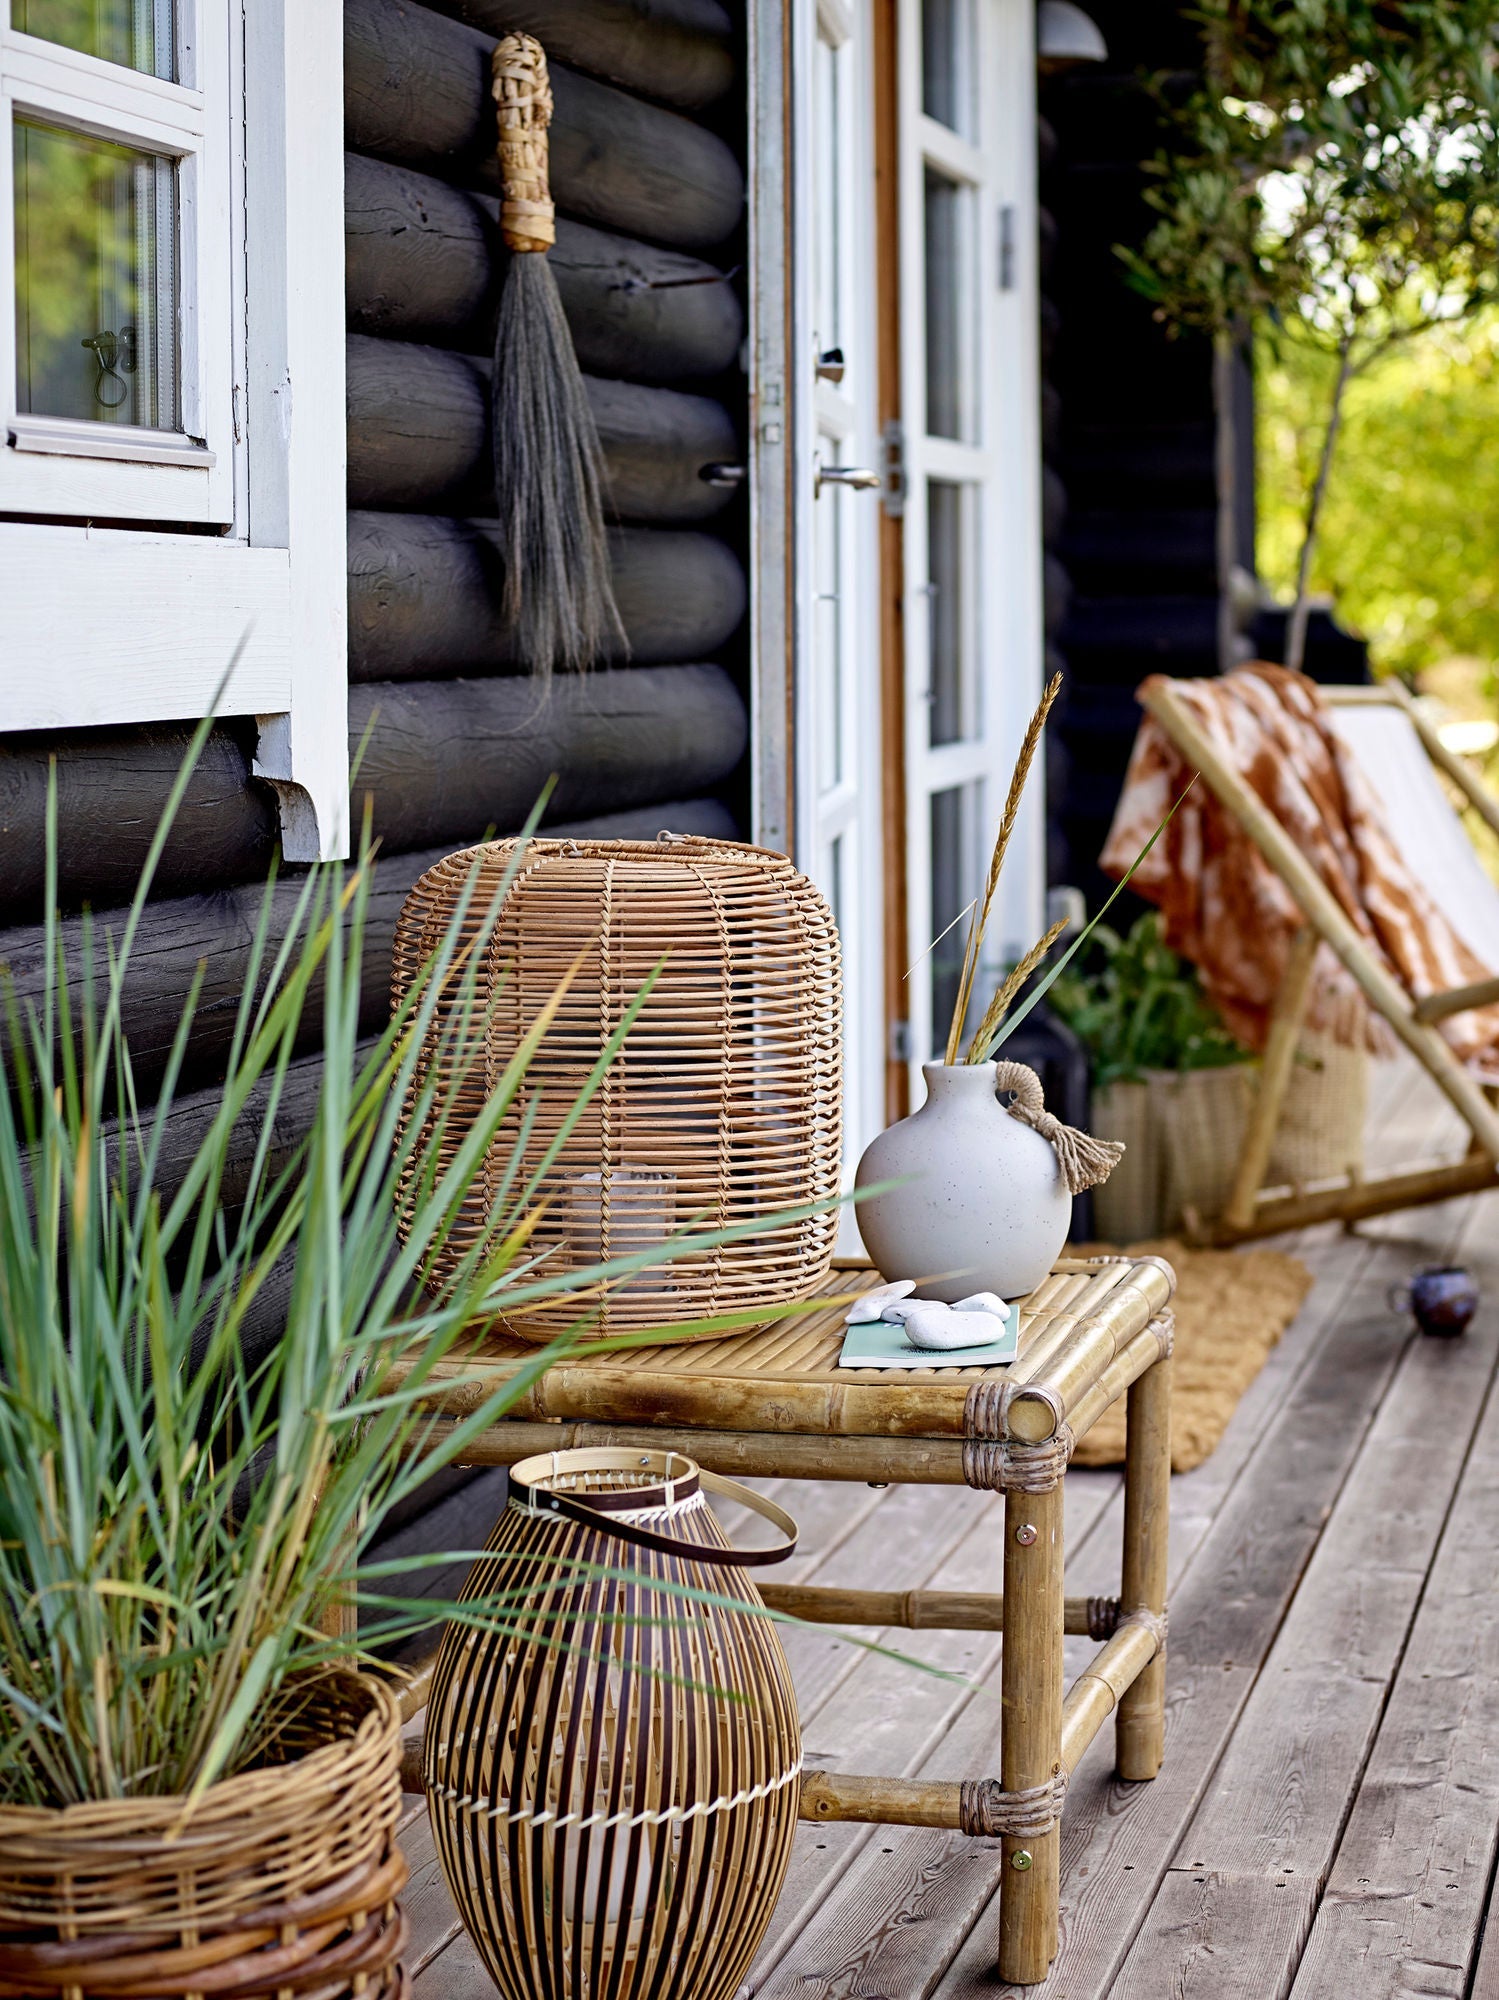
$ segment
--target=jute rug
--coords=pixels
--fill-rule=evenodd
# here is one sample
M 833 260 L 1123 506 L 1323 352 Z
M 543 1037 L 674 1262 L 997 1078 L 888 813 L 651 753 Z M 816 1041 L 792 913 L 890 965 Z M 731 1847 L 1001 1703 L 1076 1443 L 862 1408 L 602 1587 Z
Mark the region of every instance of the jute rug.
M 1238 1402 L 1297 1313 L 1314 1281 L 1301 1262 L 1283 1252 L 1264 1250 L 1194 1250 L 1170 1239 L 1131 1244 L 1132 1251 L 1158 1253 L 1171 1263 L 1178 1274 L 1172 1404 L 1172 1470 L 1183 1473 L 1203 1463 L 1217 1447 Z M 1097 1467 L 1123 1464 L 1125 1442 L 1125 1402 L 1121 1398 L 1087 1434 L 1077 1447 L 1073 1464 Z

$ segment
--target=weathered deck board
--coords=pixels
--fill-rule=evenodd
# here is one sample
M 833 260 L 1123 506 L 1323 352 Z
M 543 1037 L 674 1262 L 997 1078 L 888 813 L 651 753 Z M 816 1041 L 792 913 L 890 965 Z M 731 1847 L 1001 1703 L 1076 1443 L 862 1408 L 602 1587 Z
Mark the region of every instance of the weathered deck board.
M 1173 1623 L 1166 1769 L 1153 1785 L 1117 1785 L 1107 1730 L 1078 1772 L 1064 1827 L 1063 1953 L 1042 1987 L 1002 1987 L 993 1973 L 999 1844 L 893 1828 L 804 1826 L 772 1931 L 741 2000 L 1251 2000 L 1389 2000 L 1415 1993 L 1499 2000 L 1499 1910 L 1482 1933 L 1499 1817 L 1499 1611 L 1488 1606 L 1499 1558 L 1499 1401 L 1489 1389 L 1499 1348 L 1499 1314 L 1486 1313 L 1463 1343 L 1415 1341 L 1384 1301 L 1389 1282 L 1458 1248 L 1499 1295 L 1499 1194 L 1371 1223 L 1358 1238 L 1323 1227 L 1292 1243 L 1319 1281 L 1302 1314 L 1243 1399 L 1217 1454 L 1173 1486 Z M 997 1730 L 998 1648 L 991 1634 L 871 1633 L 905 1653 L 955 1666 L 982 1682 L 982 1693 L 921 1677 L 813 1627 L 787 1631 L 812 1759 L 854 1769 L 951 1776 L 991 1768 Z M 773 1489 L 804 1524 L 790 1580 L 992 1588 L 997 1521 L 981 1494 L 780 1483 Z M 477 2000 L 493 1991 L 447 1905 L 420 1815 L 405 1835 L 419 1877 L 410 1896 L 417 2000 Z M 1460 1149 L 1446 1106 L 1403 1064 L 1377 1076 L 1371 1165 Z M 1120 1505 L 1117 1474 L 1076 1474 L 1069 1480 L 1069 1590 L 1116 1588 Z M 1069 1676 L 1092 1648 L 1069 1641 Z
M 1151 2000 L 1158 1992 L 1215 2000 L 1223 1991 L 1220 1954 L 1202 1947 L 1214 1924 L 1234 1939 L 1234 1989 L 1262 2000 L 1281 2000 L 1296 1966 L 1286 1955 L 1286 1912 L 1293 1908 L 1310 1924 L 1407 1638 L 1499 1350 L 1499 1327 L 1490 1322 L 1461 1343 L 1413 1341 L 1405 1355 L 1212 1783 L 1177 1852 L 1173 1870 L 1183 1881 L 1167 1879 L 1112 1988 L 1114 2000 Z M 1395 1477 L 1396 1466 L 1422 1465 L 1420 1480 Z
M 1301 2000 L 1392 2000 L 1409 1993 L 1462 1997 L 1489 1889 L 1499 1824 L 1499 1592 L 1499 1397 L 1490 1394 L 1426 1588 L 1292 1992 Z M 1423 1458 L 1415 1454 L 1402 1467 L 1406 1478 L 1421 1478 Z

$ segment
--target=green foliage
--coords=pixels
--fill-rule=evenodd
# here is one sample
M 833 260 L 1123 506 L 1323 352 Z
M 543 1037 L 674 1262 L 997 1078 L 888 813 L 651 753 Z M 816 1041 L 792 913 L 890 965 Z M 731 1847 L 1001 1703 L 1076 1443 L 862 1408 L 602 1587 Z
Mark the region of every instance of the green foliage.
M 1140 1079 L 1150 1070 L 1184 1071 L 1231 1065 L 1248 1059 L 1202 991 L 1195 971 L 1162 943 L 1160 913 L 1150 911 L 1140 917 L 1125 936 L 1101 924 L 1092 933 L 1099 962 L 1091 972 L 1073 971 L 1055 980 L 1050 1003 L 1057 1016 L 1077 1034 L 1091 1056 L 1093 1088 Z
M 1237 335 L 1268 314 L 1287 334 L 1351 357 L 1355 371 L 1410 331 L 1467 313 L 1499 290 L 1499 94 L 1495 47 L 1499 0 L 1205 0 L 1194 12 L 1204 38 L 1205 83 L 1176 105 L 1161 85 L 1170 141 L 1150 164 L 1149 202 L 1159 217 L 1139 252 L 1120 247 L 1133 281 L 1169 325 Z
M 330 1599 L 361 1602 L 366 1643 L 402 1634 L 440 1615 L 502 1620 L 516 1608 L 481 1598 L 463 1607 L 393 1599 L 365 1554 L 388 1513 L 525 1391 L 559 1349 L 546 1350 L 499 1391 L 471 1375 L 469 1413 L 438 1433 L 417 1406 L 439 1360 L 465 1351 L 469 1330 L 525 1304 L 576 1292 L 581 1326 L 601 1283 L 662 1258 L 660 1248 L 583 1271 L 556 1270 L 528 1250 L 540 1172 L 525 1163 L 527 1066 L 567 982 L 542 1010 L 474 1123 L 452 1108 L 481 1003 L 476 948 L 497 909 L 457 909 L 426 970 L 371 1051 L 359 1043 L 361 974 L 371 857 L 311 870 L 287 936 L 272 935 L 269 901 L 260 917 L 215 1117 L 179 1185 L 158 1169 L 199 986 L 188 995 L 159 1102 L 139 1104 L 121 1019 L 125 974 L 167 825 L 162 823 L 122 934 L 67 964 L 56 919 L 48 919 L 45 990 L 23 1008 L 7 979 L 0 1031 L 0 1800 L 50 1805 L 94 1798 L 191 1793 L 261 1757 L 308 1679 L 358 1648 L 323 1631 Z M 301 1021 L 319 1017 L 326 1075 L 312 1131 L 285 1166 L 271 1160 L 276 1115 Z M 450 1238 L 460 1202 L 493 1145 L 508 1152 L 485 1237 L 468 1248 L 436 1295 L 422 1281 Z M 283 1337 L 258 1357 L 244 1340 L 257 1301 L 290 1260 L 293 1275 Z M 227 1208 L 223 1182 L 234 1129 L 253 1102 L 261 1141 L 247 1189 Z M 579 1105 L 596 1089 L 650 989 L 647 981 L 579 1092 Z M 675 1237 L 672 1255 L 752 1232 L 743 1228 Z M 435 1154 L 451 1115 L 458 1146 L 440 1174 Z M 55 799 L 48 865 L 55 882 Z
M 1347 389 L 1337 475 L 1328 492 L 1311 579 L 1312 590 L 1335 597 L 1341 618 L 1368 638 L 1376 670 L 1413 674 L 1455 653 L 1499 663 L 1499 461 L 1482 443 L 1499 435 L 1499 314 L 1485 314 L 1465 330 L 1438 329 L 1411 343 Z M 1301 344 L 1260 342 L 1256 355 L 1258 557 L 1260 572 L 1275 591 L 1288 594 L 1294 588 L 1306 493 L 1315 471 L 1335 363 Z

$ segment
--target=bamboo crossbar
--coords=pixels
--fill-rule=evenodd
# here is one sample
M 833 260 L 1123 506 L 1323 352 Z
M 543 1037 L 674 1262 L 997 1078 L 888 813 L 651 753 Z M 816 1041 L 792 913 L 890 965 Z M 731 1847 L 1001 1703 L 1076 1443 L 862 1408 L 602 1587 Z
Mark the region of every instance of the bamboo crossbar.
M 1431 1204 L 1499 1185 L 1499 1164 L 1484 1151 L 1476 1151 L 1459 1160 L 1355 1181 L 1341 1180 L 1323 1189 L 1260 1198 L 1251 1220 L 1240 1225 L 1225 1216 L 1202 1232 L 1205 1240 L 1223 1246 L 1334 1220 L 1352 1222 L 1410 1207 Z
M 1150 1623 L 1126 1620 L 1072 1684 L 1064 1700 L 1061 1741 L 1061 1761 L 1070 1775 L 1095 1737 L 1117 1707 L 1124 1694 L 1154 1659 L 1161 1648 L 1157 1631 Z
M 1414 1010 L 1416 1019 L 1421 1022 L 1434 1023 L 1473 1007 L 1487 1006 L 1499 1000 L 1499 977 L 1489 977 L 1466 985 L 1430 995 L 1418 1002 Z
M 895 1438 L 804 1435 L 586 1423 L 526 1423 L 506 1420 L 479 1434 L 463 1447 L 462 1463 L 475 1466 L 507 1466 L 536 1452 L 615 1445 L 635 1450 L 670 1449 L 681 1451 L 707 1469 L 731 1475 L 914 1484 L 964 1485 L 964 1446 L 962 1438 Z M 439 1424 L 429 1436 L 428 1450 L 447 1427 Z
M 768 1609 L 812 1623 L 911 1629 L 1003 1631 L 1003 1594 L 970 1592 L 848 1590 L 825 1586 L 764 1583 L 758 1587 Z M 1075 1595 L 1064 1600 L 1064 1632 L 1075 1635 L 1091 1635 L 1113 1600 Z
M 1169 681 L 1155 684 L 1141 699 L 1186 760 L 1195 768 L 1276 871 L 1310 923 L 1331 948 L 1368 999 L 1422 1063 L 1492 1158 L 1499 1159 L 1499 1116 L 1475 1080 L 1432 1026 L 1418 1019 L 1410 996 L 1378 959 L 1287 832 L 1219 752 Z
M 803 1773 L 798 1817 L 815 1822 L 852 1821 L 957 1830 L 961 1829 L 961 1785 L 951 1781 L 917 1780 L 816 1771 Z

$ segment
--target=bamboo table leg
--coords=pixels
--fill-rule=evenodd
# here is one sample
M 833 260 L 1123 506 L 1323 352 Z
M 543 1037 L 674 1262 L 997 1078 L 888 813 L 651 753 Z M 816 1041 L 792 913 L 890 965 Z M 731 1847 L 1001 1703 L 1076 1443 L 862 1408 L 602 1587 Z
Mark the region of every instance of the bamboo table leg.
M 1063 1694 L 1063 1485 L 1060 1478 L 1045 1492 L 1006 1491 L 1005 1507 L 1004 1591 L 1006 1624 L 1002 1658 L 1001 1782 L 1006 1792 L 1024 1791 L 1050 1780 L 1059 1769 Z M 1060 1824 L 1055 1821 L 1044 1835 L 1003 1836 L 999 1957 L 1000 1978 L 1019 1983 L 1037 1983 L 1044 1978 L 1058 1946 Z
M 1170 1487 L 1170 1430 L 1171 1358 L 1166 1354 L 1140 1377 L 1128 1391 L 1123 1564 L 1121 1611 L 1125 1615 L 1142 1609 L 1162 1618 L 1166 1609 Z M 1117 1775 L 1126 1780 L 1150 1780 L 1159 1773 L 1164 1751 L 1165 1655 L 1163 1646 L 1119 1701 L 1116 1723 Z

